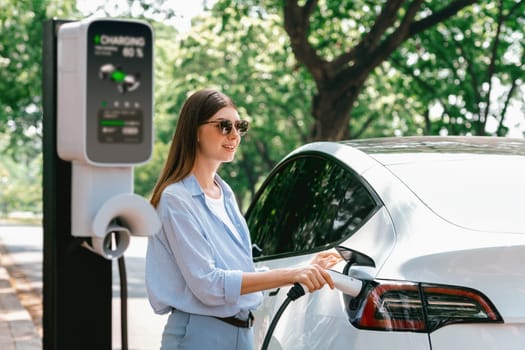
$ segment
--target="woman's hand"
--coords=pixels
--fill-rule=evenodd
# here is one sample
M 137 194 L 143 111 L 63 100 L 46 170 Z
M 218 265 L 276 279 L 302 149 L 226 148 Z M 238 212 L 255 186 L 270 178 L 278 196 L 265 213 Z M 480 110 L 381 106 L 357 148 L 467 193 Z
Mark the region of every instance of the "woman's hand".
M 326 269 L 317 264 L 309 264 L 309 265 L 295 269 L 293 273 L 294 275 L 293 279 L 294 283 L 299 283 L 308 289 L 309 292 L 312 292 L 322 288 L 327 283 L 332 290 L 334 287 L 334 283 L 330 275 L 326 270 Z
M 329 251 L 324 251 L 315 255 L 309 265 L 296 270 L 296 275 L 295 282 L 297 282 L 308 288 L 309 293 L 322 288 L 327 283 L 332 290 L 334 287 L 333 280 L 326 270 L 332 267 L 342 260 L 342 257 L 337 252 Z
M 328 269 L 332 267 L 342 260 L 342 257 L 338 253 L 331 251 L 324 251 L 319 253 L 314 257 L 310 263 L 312 264 L 316 264 L 320 266 L 325 269 Z
M 343 259 L 336 252 L 330 251 L 317 253 L 308 265 L 302 267 L 292 268 L 286 268 L 256 272 L 244 272 L 242 280 L 241 291 L 242 295 L 259 291 L 272 289 L 296 283 L 300 283 L 311 292 L 315 291 L 322 288 L 327 283 L 332 290 L 334 286 L 332 278 L 326 270 L 332 267 Z

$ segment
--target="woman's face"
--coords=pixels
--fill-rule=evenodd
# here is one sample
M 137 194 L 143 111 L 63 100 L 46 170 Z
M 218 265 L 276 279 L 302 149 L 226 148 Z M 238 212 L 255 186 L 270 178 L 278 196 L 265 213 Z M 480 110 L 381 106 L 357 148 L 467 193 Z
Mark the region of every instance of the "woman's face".
M 219 162 L 231 162 L 234 158 L 237 148 L 240 144 L 241 138 L 239 131 L 235 125 L 239 123 L 240 118 L 236 109 L 232 107 L 223 107 L 206 122 L 198 127 L 198 156 Z M 228 130 L 223 127 L 228 124 L 220 121 L 230 121 L 232 126 L 230 133 L 225 134 Z

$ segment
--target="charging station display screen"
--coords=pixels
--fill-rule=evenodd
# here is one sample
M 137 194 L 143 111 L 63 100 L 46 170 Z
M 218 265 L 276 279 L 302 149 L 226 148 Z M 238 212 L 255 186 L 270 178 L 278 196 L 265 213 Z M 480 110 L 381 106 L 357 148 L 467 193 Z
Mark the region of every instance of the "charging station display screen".
M 87 89 L 86 152 L 90 160 L 101 163 L 140 163 L 148 160 L 151 154 L 152 143 L 153 105 L 153 35 L 150 27 L 144 23 L 128 21 L 99 20 L 91 23 L 87 31 Z

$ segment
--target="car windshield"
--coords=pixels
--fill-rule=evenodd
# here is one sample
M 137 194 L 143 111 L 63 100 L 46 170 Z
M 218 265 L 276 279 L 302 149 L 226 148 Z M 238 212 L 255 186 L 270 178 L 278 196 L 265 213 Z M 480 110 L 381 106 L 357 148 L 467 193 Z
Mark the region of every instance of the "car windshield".
M 419 155 L 415 155 L 410 162 L 393 162 L 387 167 L 411 189 L 429 208 L 445 219 L 457 225 L 471 229 L 496 232 L 525 233 L 525 157 L 494 155 L 443 155 L 428 158 L 424 161 L 418 161 Z

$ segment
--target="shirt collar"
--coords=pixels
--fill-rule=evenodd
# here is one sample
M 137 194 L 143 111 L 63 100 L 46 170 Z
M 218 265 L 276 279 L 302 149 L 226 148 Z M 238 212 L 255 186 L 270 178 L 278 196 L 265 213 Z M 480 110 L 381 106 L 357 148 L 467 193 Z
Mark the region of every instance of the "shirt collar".
M 184 185 L 190 192 L 192 196 L 204 196 L 204 193 L 194 174 L 191 174 L 184 179 L 182 181 Z M 234 196 L 229 187 L 223 179 L 216 173 L 215 179 L 220 186 L 224 196 L 229 199 Z

